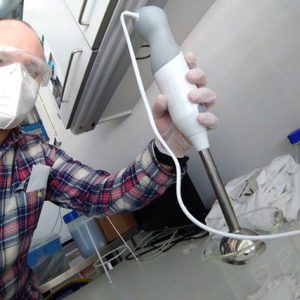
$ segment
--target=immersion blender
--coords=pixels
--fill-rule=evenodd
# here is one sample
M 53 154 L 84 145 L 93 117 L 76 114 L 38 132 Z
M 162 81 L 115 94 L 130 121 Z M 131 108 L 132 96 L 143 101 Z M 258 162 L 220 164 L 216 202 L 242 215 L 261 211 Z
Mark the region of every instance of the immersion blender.
M 198 123 L 197 118 L 199 112 L 205 111 L 205 106 L 191 103 L 187 97 L 189 92 L 197 88 L 196 86 L 188 82 L 185 77 L 189 68 L 179 47 L 175 41 L 171 32 L 165 12 L 158 7 L 152 6 L 146 6 L 136 11 L 138 18 L 135 19 L 133 24 L 134 28 L 142 38 L 150 46 L 151 52 L 151 64 L 152 72 L 162 94 L 166 95 L 168 102 L 168 109 L 172 119 L 177 128 L 190 140 L 195 148 L 199 153 L 221 208 L 223 214 L 230 232 L 245 235 L 257 235 L 257 233 L 247 228 L 241 228 L 229 199 L 209 148 L 209 143 L 207 135 L 207 129 Z M 224 254 L 224 259 L 227 263 L 234 264 L 245 264 L 254 256 L 261 253 L 265 250 L 265 243 L 261 241 L 241 240 L 225 237 L 223 237 L 220 244 L 220 252 Z

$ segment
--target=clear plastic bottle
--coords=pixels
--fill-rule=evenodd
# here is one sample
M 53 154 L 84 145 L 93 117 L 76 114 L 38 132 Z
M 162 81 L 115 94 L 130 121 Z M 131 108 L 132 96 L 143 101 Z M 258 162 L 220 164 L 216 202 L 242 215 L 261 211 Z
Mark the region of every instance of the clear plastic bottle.
M 296 145 L 295 143 L 295 159 L 298 164 L 300 164 L 300 143 L 299 141 Z
M 99 251 L 106 245 L 106 240 L 103 233 L 98 224 L 94 218 L 89 218 L 80 214 L 80 213 L 74 210 L 69 213 L 63 216 L 64 222 L 66 223 L 74 241 L 79 249 L 82 256 L 86 258 L 97 254 L 94 245 L 94 243 Z
M 288 135 L 288 138 L 291 144 L 294 145 L 295 149 L 295 152 L 294 157 L 297 163 L 300 164 L 300 128 L 298 128 L 298 129 L 292 132 Z

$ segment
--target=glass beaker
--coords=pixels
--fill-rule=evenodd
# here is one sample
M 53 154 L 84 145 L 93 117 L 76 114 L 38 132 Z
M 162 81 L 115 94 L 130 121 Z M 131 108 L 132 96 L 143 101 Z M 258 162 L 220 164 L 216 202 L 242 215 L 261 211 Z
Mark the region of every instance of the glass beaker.
M 285 238 L 265 241 L 266 245 L 265 251 L 261 254 L 253 258 L 243 265 L 235 265 L 225 262 L 225 255 L 220 252 L 220 244 L 222 237 L 219 237 L 211 235 L 207 240 L 204 246 L 203 253 L 203 259 L 208 263 L 217 264 L 227 283 L 231 289 L 237 300 L 250 300 L 266 299 L 279 300 L 300 299 L 295 296 L 300 285 L 300 267 L 299 260 L 300 256 L 296 247 L 295 247 L 293 239 Z M 239 216 L 239 221 L 242 228 L 248 228 L 255 231 L 259 234 L 268 234 L 282 232 L 287 230 L 285 222 L 281 211 L 276 208 L 266 207 Z M 289 298 L 278 293 L 272 294 L 271 299 L 267 294 L 274 291 L 276 287 L 283 293 L 293 293 L 293 298 Z M 285 291 L 283 285 L 289 286 Z M 234 253 L 231 255 L 238 255 L 238 253 Z

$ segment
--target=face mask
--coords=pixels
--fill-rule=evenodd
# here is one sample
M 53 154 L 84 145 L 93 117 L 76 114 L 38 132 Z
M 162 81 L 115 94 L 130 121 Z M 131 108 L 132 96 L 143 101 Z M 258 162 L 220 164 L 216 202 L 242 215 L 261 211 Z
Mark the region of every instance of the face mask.
M 0 129 L 11 129 L 17 126 L 24 120 L 26 116 L 32 109 L 36 101 L 39 89 L 39 84 L 29 75 L 27 70 L 23 65 L 19 63 L 15 63 L 7 66 L 0 67 Z

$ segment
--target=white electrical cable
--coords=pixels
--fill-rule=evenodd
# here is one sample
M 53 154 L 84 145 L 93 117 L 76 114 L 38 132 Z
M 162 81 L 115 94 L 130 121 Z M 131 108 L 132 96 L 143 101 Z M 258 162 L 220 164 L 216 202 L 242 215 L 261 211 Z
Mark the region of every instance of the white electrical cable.
M 178 229 L 173 229 L 175 230 L 171 230 L 172 234 L 170 238 L 162 242 L 162 243 L 159 247 L 159 248 L 154 251 L 150 251 L 152 252 L 148 255 L 146 257 L 145 254 L 140 254 L 138 253 L 138 249 L 142 250 L 145 248 L 149 247 L 150 242 L 160 237 L 161 234 L 163 238 L 165 234 L 165 232 L 160 232 L 156 235 L 151 232 L 139 241 L 134 250 L 140 261 L 145 261 L 150 260 L 159 256 L 162 254 L 164 250 L 168 248 L 173 241 L 178 231 Z M 151 237 L 150 238 L 150 239 L 147 238 Z
M 175 155 L 169 147 L 161 136 L 156 127 L 156 126 L 143 84 L 131 42 L 130 38 L 125 22 L 125 16 L 130 17 L 137 21 L 140 16 L 136 13 L 125 11 L 121 14 L 120 18 L 126 41 L 131 59 L 134 71 L 141 96 L 144 103 L 150 124 L 155 135 L 173 159 L 176 169 L 176 189 L 177 199 L 180 206 L 185 215 L 196 225 L 202 229 L 207 231 L 213 234 L 229 238 L 241 240 L 258 240 L 256 241 L 264 240 L 268 240 L 288 237 L 293 236 L 300 234 L 300 230 L 296 230 L 282 233 L 266 235 L 247 235 L 237 234 L 221 231 L 210 227 L 201 222 L 194 217 L 188 210 L 185 206 L 182 199 L 181 194 L 181 170 L 180 165 Z

